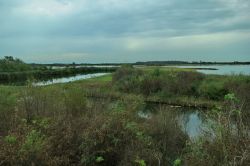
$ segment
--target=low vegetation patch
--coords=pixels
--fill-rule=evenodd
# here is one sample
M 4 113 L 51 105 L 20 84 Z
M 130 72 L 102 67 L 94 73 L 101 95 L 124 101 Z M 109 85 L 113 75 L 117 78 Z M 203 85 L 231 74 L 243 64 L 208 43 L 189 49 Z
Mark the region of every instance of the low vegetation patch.
M 0 86 L 0 165 L 80 165 L 93 166 L 97 165 L 110 166 L 127 166 L 133 165 L 144 166 L 149 165 L 168 166 L 195 165 L 199 166 L 230 165 L 249 165 L 250 148 L 249 123 L 249 95 L 246 91 L 249 87 L 250 79 L 246 76 L 207 76 L 194 71 L 170 70 L 166 71 L 156 68 L 148 70 L 134 68 L 130 66 L 126 66 L 117 70 L 112 77 L 108 76 L 71 83 L 54 85 L 42 87 L 36 87 L 31 84 L 21 87 Z M 217 107 L 209 110 L 204 113 L 209 119 L 205 125 L 208 130 L 202 132 L 198 139 L 191 139 L 179 124 L 170 108 L 162 106 L 149 118 L 141 118 L 137 113 L 146 107 L 145 100 L 153 98 L 159 101 L 171 101 L 200 103 L 204 102 L 217 103 Z M 99 97 L 89 97 L 90 95 Z

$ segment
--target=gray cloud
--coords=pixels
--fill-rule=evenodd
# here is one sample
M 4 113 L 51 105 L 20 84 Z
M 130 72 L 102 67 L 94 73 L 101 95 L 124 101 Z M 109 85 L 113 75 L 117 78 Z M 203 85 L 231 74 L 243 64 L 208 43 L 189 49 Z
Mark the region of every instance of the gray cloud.
M 208 0 L 204 1 L 198 0 L 157 0 L 153 1 L 137 0 L 129 0 L 125 1 L 119 0 L 46 0 L 42 1 L 36 0 L 10 0 L 6 1 L 0 1 L 0 48 L 0 56 L 11 55 L 20 57 L 28 61 L 45 62 L 59 61 L 61 55 L 65 62 L 72 61 L 77 57 L 78 61 L 85 61 L 92 62 L 117 61 L 158 60 L 178 59 L 193 60 L 201 59 L 204 60 L 229 60 L 228 56 L 230 55 L 230 60 L 250 60 L 249 56 L 250 52 L 247 45 L 250 44 L 250 2 L 247 0 Z

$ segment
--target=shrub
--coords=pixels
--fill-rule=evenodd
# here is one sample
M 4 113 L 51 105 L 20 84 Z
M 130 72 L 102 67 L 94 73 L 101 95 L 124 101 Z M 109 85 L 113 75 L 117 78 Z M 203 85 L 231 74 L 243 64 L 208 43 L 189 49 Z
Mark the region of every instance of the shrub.
M 86 109 L 86 99 L 84 91 L 80 88 L 76 88 L 72 89 L 69 89 L 65 90 L 64 95 L 65 95 L 64 100 L 68 115 L 71 114 L 73 116 L 80 116 L 78 115 L 83 114 Z
M 224 81 L 222 80 L 210 79 L 206 79 L 208 80 L 204 80 L 199 87 L 199 92 L 200 96 L 202 96 L 208 99 L 216 100 L 220 100 L 223 99 L 224 95 L 226 95 L 228 92 L 224 85 Z
M 23 153 L 35 153 L 41 151 L 43 144 L 44 137 L 43 136 L 39 131 L 33 130 L 27 135 L 27 136 L 25 140 L 24 144 L 23 144 L 20 152 Z
M 16 96 L 12 91 L 11 89 L 3 89 L 1 86 L 0 88 L 0 136 L 3 135 L 7 134 L 8 131 L 13 127 L 15 120 L 15 110 L 16 100 Z
M 201 83 L 205 77 L 204 74 L 203 74 L 196 72 L 186 72 L 182 71 L 177 73 L 177 78 L 176 85 L 178 89 L 178 94 L 183 95 L 198 96 L 198 88 Z
M 135 162 L 136 164 L 137 162 L 138 166 L 146 166 L 146 165 L 145 161 L 140 159 L 136 159 Z
M 11 136 L 9 135 L 5 137 L 4 140 L 5 142 L 10 144 L 14 144 L 18 141 L 17 140 L 15 136 Z
M 186 165 L 204 165 L 208 166 L 219 165 L 249 165 L 250 161 L 250 157 L 249 151 L 250 145 L 249 128 L 243 123 L 242 118 L 241 110 L 238 109 L 241 108 L 237 105 L 238 101 L 233 94 L 229 94 L 225 96 L 226 104 L 227 106 L 225 110 L 219 108 L 213 111 L 210 115 L 215 121 L 207 126 L 210 132 L 203 135 L 199 140 L 191 142 L 187 145 L 187 151 L 184 158 Z
M 162 80 L 158 77 L 160 76 L 150 75 L 146 75 L 141 82 L 140 89 L 141 87 L 140 91 L 143 95 L 148 96 L 151 94 L 159 92 L 162 90 L 163 84 Z
M 154 144 L 158 150 L 159 150 L 160 154 L 159 160 L 162 165 L 172 165 L 172 164 L 177 157 L 181 154 L 185 147 L 186 141 L 188 140 L 188 136 L 182 131 L 180 126 L 178 124 L 172 111 L 171 113 L 170 110 L 166 110 L 169 108 L 161 108 L 161 109 L 158 114 L 153 117 L 150 121 L 149 126 L 152 128 L 148 131 L 150 135 L 154 141 Z
M 140 91 L 140 83 L 142 79 L 143 75 L 143 72 L 137 69 L 135 69 L 131 66 L 124 66 L 120 68 L 113 74 L 112 81 L 116 89 L 117 89 L 123 92 L 128 93 L 136 93 Z
M 242 117 L 244 121 L 244 122 L 248 123 L 249 126 L 250 122 L 250 118 L 249 120 L 250 114 L 250 79 L 242 76 L 235 76 L 235 78 L 227 81 L 227 82 L 225 85 L 229 92 L 234 93 L 239 99 L 241 103 L 242 107 Z
M 152 71 L 141 71 L 132 67 L 122 67 L 115 72 L 113 76 L 113 83 L 117 88 L 119 90 L 123 92 L 129 93 L 133 93 L 142 94 L 146 97 L 155 94 L 161 94 L 162 97 L 169 97 L 179 95 L 187 95 L 198 96 L 198 88 L 201 82 L 204 78 L 203 74 L 196 72 L 180 72 L 174 71 L 162 72 L 157 68 Z

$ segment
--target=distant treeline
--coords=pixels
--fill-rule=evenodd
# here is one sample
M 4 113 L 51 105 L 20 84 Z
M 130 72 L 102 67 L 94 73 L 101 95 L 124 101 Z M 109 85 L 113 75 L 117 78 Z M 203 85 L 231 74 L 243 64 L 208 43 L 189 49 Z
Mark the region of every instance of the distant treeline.
M 27 64 L 25 63 L 21 60 L 17 58 L 14 58 L 10 56 L 7 56 L 1 59 L 0 60 L 0 83 L 4 83 L 6 84 L 20 82 L 24 82 L 28 80 L 29 79 L 42 80 L 46 80 L 54 78 L 58 78 L 67 76 L 71 76 L 79 74 L 95 73 L 102 72 L 112 72 L 116 70 L 116 67 L 106 67 L 108 68 L 102 67 L 81 67 L 77 68 L 70 66 L 66 68 L 58 69 L 53 69 L 45 65 L 31 64 Z
M 40 66 L 53 67 L 69 67 L 84 66 L 82 67 L 87 66 L 120 66 L 126 64 L 134 64 L 132 63 L 56 63 L 44 64 L 32 63 L 29 65 L 35 66 L 39 67 L 38 66 L 42 67 Z
M 128 64 L 131 65 L 152 65 L 156 66 L 171 65 L 249 65 L 250 63 L 250 62 L 241 62 L 237 61 L 231 62 L 206 62 L 201 61 L 197 62 L 195 61 L 191 62 L 185 61 L 147 61 L 145 62 L 125 63 L 76 63 L 61 63 L 43 64 L 32 64 L 30 65 L 37 66 L 50 66 L 65 67 L 82 66 L 120 66 Z
M 191 62 L 185 61 L 149 61 L 145 62 L 136 62 L 135 65 L 153 65 L 157 66 L 168 65 L 249 65 L 250 63 L 250 62 L 240 62 L 236 61 L 232 62 L 205 62 L 201 61 L 197 62 L 195 61 Z

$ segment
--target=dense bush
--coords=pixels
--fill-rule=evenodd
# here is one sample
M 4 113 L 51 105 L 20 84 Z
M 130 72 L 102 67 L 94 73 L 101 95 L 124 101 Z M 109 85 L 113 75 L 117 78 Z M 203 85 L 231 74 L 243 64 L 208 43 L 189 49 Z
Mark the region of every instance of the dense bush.
M 152 73 L 150 74 L 145 74 L 143 78 L 141 79 L 140 86 L 140 91 L 143 95 L 148 96 L 151 94 L 156 93 L 162 91 L 163 87 L 163 81 L 161 77 L 160 79 L 160 74 L 158 74 L 157 70 Z
M 31 66 L 26 64 L 22 61 L 21 60 L 16 58 L 16 59 L 10 56 L 6 56 L 2 59 L 0 59 L 0 72 L 9 72 L 20 71 L 24 71 L 31 70 L 32 68 Z
M 164 114 L 155 117 L 150 121 L 137 117 L 137 111 L 141 109 L 144 105 L 143 100 L 139 97 L 132 95 L 125 96 L 118 101 L 89 100 L 84 95 L 84 89 L 79 87 L 66 87 L 60 88 L 51 86 L 47 88 L 39 87 L 34 87 L 30 85 L 21 91 L 19 101 L 17 105 L 17 111 L 10 115 L 16 117 L 16 125 L 11 124 L 8 131 L 0 136 L 0 165 L 111 165 L 156 165 L 159 163 L 171 163 L 181 152 L 187 138 L 178 127 L 174 119 Z M 178 144 L 173 144 L 174 139 L 178 141 Z M 10 109 L 11 105 L 5 108 Z
M 119 165 L 123 166 L 130 165 L 140 166 L 151 165 L 173 165 L 177 166 L 184 165 L 249 165 L 249 144 L 249 124 L 247 123 L 249 106 L 249 79 L 240 77 L 230 79 L 226 77 L 206 77 L 200 73 L 174 71 L 164 72 L 158 69 L 145 71 L 126 66 L 121 68 L 115 73 L 111 84 L 100 85 L 96 83 L 90 84 L 75 83 L 62 85 L 55 85 L 44 87 L 35 87 L 30 84 L 17 90 L 8 87 L 0 88 L 0 165 L 104 165 Z M 187 97 L 193 96 L 195 100 L 199 95 L 204 98 L 223 101 L 219 96 L 227 92 L 236 92 L 226 95 L 224 103 L 221 102 L 221 106 L 205 114 L 213 121 L 208 121 L 207 127 L 211 132 L 206 132 L 197 140 L 190 140 L 179 125 L 172 111 L 168 108 L 157 107 L 157 113 L 151 115 L 149 119 L 145 119 L 138 116 L 138 111 L 144 110 L 146 97 L 153 95 L 161 95 L 165 97 L 174 97 L 183 95 Z M 115 99 L 110 96 L 103 98 L 87 98 L 87 94 L 92 90 L 100 95 L 104 92 L 123 94 Z
M 132 93 L 140 92 L 140 83 L 143 77 L 143 72 L 140 70 L 136 69 L 131 66 L 123 66 L 117 70 L 113 75 L 112 80 L 115 86 L 115 88 L 123 92 L 127 93 L 134 92 Z
M 162 72 L 157 68 L 151 71 L 146 72 L 141 70 L 130 67 L 125 66 L 116 71 L 113 76 L 113 82 L 115 86 L 119 90 L 123 92 L 129 93 L 133 93 L 142 94 L 146 96 L 151 96 L 149 95 L 160 93 L 161 96 L 168 97 L 178 95 L 189 95 L 198 96 L 198 87 L 204 78 L 204 75 L 196 72 L 178 72 L 176 71 Z
M 239 106 L 239 101 L 234 94 L 229 94 L 225 96 L 226 103 L 225 104 L 226 106 L 222 108 L 218 108 L 209 113 L 210 117 L 215 120 L 207 125 L 209 132 L 204 132 L 204 135 L 201 136 L 199 140 L 192 141 L 187 145 L 184 159 L 186 165 L 203 166 L 201 165 L 208 166 L 221 165 L 226 166 L 230 165 L 241 166 L 249 165 L 250 161 L 250 142 L 249 127 L 242 120 L 242 112 L 240 104 Z
M 15 92 L 14 94 L 12 90 L 5 89 L 1 87 L 0 88 L 0 136 L 3 135 L 5 135 L 11 127 L 13 127 L 15 119 L 15 113 L 16 97 Z
M 181 129 L 175 118 L 174 113 L 165 108 L 160 110 L 157 115 L 153 115 L 155 116 L 150 120 L 149 124 L 152 128 L 147 132 L 149 132 L 154 142 L 155 148 L 158 149 L 158 157 L 161 164 L 162 165 L 172 165 L 177 158 L 181 155 L 188 139 L 188 137 Z
M 209 79 L 209 78 L 202 82 L 202 83 L 199 87 L 199 92 L 200 96 L 204 97 L 208 99 L 217 100 L 221 100 L 228 92 L 228 91 L 225 86 L 225 84 L 223 80 L 215 79 Z
M 197 72 L 193 72 L 189 71 L 190 72 L 185 71 L 181 71 L 177 73 L 176 84 L 177 88 L 179 92 L 179 94 L 184 95 L 192 95 L 197 97 L 198 95 L 198 89 L 197 87 L 201 84 L 205 77 L 205 75 Z
M 243 120 L 249 124 L 250 124 L 249 118 L 250 116 L 250 82 L 250 78 L 248 77 L 240 76 L 236 76 L 231 79 L 229 79 L 225 86 L 228 90 L 229 92 L 233 93 L 238 97 L 241 104 L 242 110 L 242 111 L 243 117 L 242 115 Z

